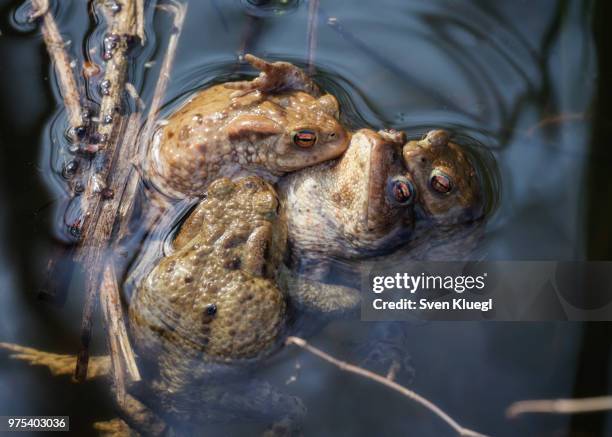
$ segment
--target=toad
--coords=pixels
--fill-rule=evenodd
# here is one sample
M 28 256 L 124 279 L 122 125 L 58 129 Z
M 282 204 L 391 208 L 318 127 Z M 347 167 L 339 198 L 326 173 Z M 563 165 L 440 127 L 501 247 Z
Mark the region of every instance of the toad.
M 329 94 L 322 94 L 317 86 L 302 70 L 287 62 L 267 62 L 252 55 L 246 55 L 245 59 L 262 73 L 252 81 L 241 81 L 215 85 L 198 92 L 176 111 L 154 135 L 148 157 L 147 178 L 163 192 L 173 197 L 193 197 L 201 195 L 209 182 L 221 176 L 233 177 L 245 174 L 258 174 L 271 180 L 280 175 L 320 163 L 340 156 L 347 148 L 349 135 L 338 120 L 339 106 L 335 97 Z
M 203 353 L 207 358 L 225 361 L 252 358 L 271 350 L 282 330 L 285 310 L 284 297 L 273 281 L 286 243 L 286 227 L 277 214 L 278 201 L 274 189 L 259 177 L 249 177 L 233 182 L 226 178 L 217 179 L 210 186 L 205 197 L 183 225 L 174 242 L 174 252 L 163 258 L 147 276 L 132 297 L 129 309 L 129 318 L 133 336 L 138 350 L 144 351 L 143 356 L 157 356 L 157 352 L 175 347 L 180 348 L 182 356 L 195 346 L 198 355 Z
M 438 224 L 450 225 L 469 222 L 482 217 L 484 205 L 482 182 L 477 175 L 477 169 L 471 161 L 466 150 L 458 144 L 451 142 L 447 130 L 431 130 L 421 141 L 410 141 L 402 148 L 403 159 L 408 171 L 411 175 L 419 194 L 418 211 L 423 218 Z
M 349 271 L 359 269 L 358 260 L 389 254 L 413 240 L 416 226 L 421 234 L 427 226 L 465 223 L 478 219 L 483 214 L 483 199 L 480 182 L 473 163 L 461 147 L 449 141 L 449 134 L 441 130 L 432 131 L 423 140 L 406 142 L 402 134 L 395 131 L 375 131 L 364 129 L 354 133 L 348 150 L 340 159 L 288 175 L 279 183 L 279 193 L 287 218 L 289 243 L 291 250 L 288 268 L 283 269 L 282 279 L 293 300 L 308 309 L 330 313 L 349 310 L 360 302 L 357 290 L 339 285 L 326 284 L 325 279 L 331 267 L 338 265 Z
M 304 406 L 298 398 L 277 392 L 271 385 L 252 377 L 250 369 L 278 348 L 285 330 L 286 298 L 276 284 L 275 277 L 286 243 L 286 225 L 278 211 L 278 200 L 275 190 L 261 178 L 252 176 L 234 181 L 224 178 L 214 181 L 209 187 L 204 198 L 181 227 L 174 241 L 173 252 L 162 258 L 146 276 L 131 298 L 129 305 L 129 329 L 131 340 L 138 357 L 144 386 L 139 386 L 123 399 L 117 396 L 122 419 L 96 425 L 102 430 L 133 429 L 144 435 L 194 435 L 213 422 L 228 422 L 238 420 L 271 421 L 289 436 L 298 418 L 304 415 Z M 52 354 L 32 350 L 28 356 L 21 346 L 1 344 L 6 348 L 22 352 L 17 357 L 48 366 L 57 374 L 72 374 L 75 359 L 46 358 Z M 90 376 L 108 373 L 108 357 L 93 357 L 90 364 Z

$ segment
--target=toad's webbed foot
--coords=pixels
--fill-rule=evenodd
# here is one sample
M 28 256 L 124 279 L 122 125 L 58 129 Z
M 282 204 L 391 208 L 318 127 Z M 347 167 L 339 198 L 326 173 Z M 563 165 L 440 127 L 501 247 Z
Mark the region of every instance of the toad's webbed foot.
M 264 93 L 277 93 L 285 91 L 302 91 L 316 97 L 322 96 L 319 88 L 309 76 L 301 69 L 290 63 L 281 61 L 277 62 L 269 62 L 250 54 L 246 54 L 243 58 L 255 68 L 261 71 L 258 77 L 250 81 L 243 81 L 233 82 L 225 84 L 226 88 L 238 90 L 232 97 L 239 97 L 257 91 Z
M 25 361 L 32 365 L 38 365 L 48 367 L 53 376 L 66 375 L 74 375 L 76 360 L 76 355 L 68 355 L 51 353 L 11 343 L 0 342 L 0 348 L 11 351 L 10 358 Z M 95 356 L 89 358 L 87 380 L 110 374 L 110 356 Z
M 309 279 L 304 276 L 296 274 L 283 265 L 279 270 L 279 282 L 281 289 L 286 291 L 291 301 L 297 306 L 307 310 L 319 312 L 326 315 L 331 315 L 347 313 L 356 309 L 360 304 L 361 300 L 359 291 L 353 288 L 334 284 L 329 284 Z

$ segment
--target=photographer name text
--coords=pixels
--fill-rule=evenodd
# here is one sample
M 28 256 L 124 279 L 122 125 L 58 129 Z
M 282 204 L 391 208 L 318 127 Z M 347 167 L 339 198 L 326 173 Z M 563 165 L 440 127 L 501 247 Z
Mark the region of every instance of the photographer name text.
M 372 301 L 372 309 L 379 311 L 463 311 L 476 311 L 487 312 L 492 310 L 494 304 L 492 298 L 482 300 L 463 297 L 456 297 L 440 300 L 452 293 L 461 294 L 467 291 L 479 292 L 485 288 L 487 274 L 475 275 L 434 275 L 423 273 L 416 275 L 405 273 L 397 273 L 390 276 L 373 276 L 371 283 L 371 290 L 376 296 Z M 427 292 L 434 294 L 427 297 L 417 297 L 413 294 Z M 408 293 L 412 296 L 397 298 L 398 293 Z

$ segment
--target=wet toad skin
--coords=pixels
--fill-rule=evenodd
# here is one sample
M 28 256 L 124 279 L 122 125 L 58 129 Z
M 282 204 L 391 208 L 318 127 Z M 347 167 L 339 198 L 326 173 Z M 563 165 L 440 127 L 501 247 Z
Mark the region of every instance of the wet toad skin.
M 391 131 L 374 132 L 365 128 L 354 134 L 348 150 L 340 159 L 288 175 L 279 183 L 279 192 L 287 215 L 289 238 L 292 249 L 297 251 L 300 257 L 360 258 L 386 252 L 405 242 L 417 220 L 430 221 L 434 224 L 453 224 L 476 220 L 483 215 L 482 187 L 475 168 L 462 147 L 449 141 L 449 134 L 442 130 L 431 131 L 422 141 L 411 141 L 402 146 L 403 138 L 399 133 Z
M 139 349 L 149 356 L 156 356 L 160 349 L 171 348 L 174 353 L 198 352 L 213 360 L 226 361 L 256 357 L 271 350 L 282 330 L 285 307 L 284 297 L 273 280 L 286 243 L 286 227 L 277 214 L 278 200 L 272 187 L 258 177 L 249 177 L 233 182 L 226 178 L 215 181 L 208 189 L 207 195 L 181 229 L 175 241 L 175 252 L 163 258 L 145 279 L 130 303 L 130 322 L 134 338 Z
M 174 252 L 162 259 L 146 277 L 132 298 L 129 308 L 130 331 L 137 351 L 150 375 L 149 389 L 155 396 L 154 410 L 163 412 L 163 418 L 174 428 L 188 428 L 186 435 L 197 433 L 205 423 L 251 419 L 272 422 L 281 419 L 292 426 L 304 415 L 305 409 L 299 399 L 279 392 L 267 383 L 250 378 L 247 369 L 276 350 L 285 332 L 286 307 L 285 296 L 276 283 L 277 270 L 286 245 L 286 224 L 279 214 L 278 201 L 275 190 L 260 177 L 252 176 L 234 181 L 224 178 L 214 181 L 209 187 L 204 198 L 183 224 L 174 241 Z
M 347 148 L 349 135 L 338 120 L 339 106 L 335 97 L 329 94 L 321 95 L 317 87 L 300 69 L 286 62 L 269 63 L 248 54 L 246 59 L 263 71 L 258 78 L 250 81 L 221 84 L 200 91 L 167 120 L 167 124 L 157 131 L 153 139 L 150 154 L 149 176 L 154 184 L 175 197 L 200 195 L 209 182 L 221 176 L 233 177 L 244 172 L 255 173 L 270 177 L 314 165 L 340 156 Z
M 290 254 L 290 269 L 283 268 L 281 277 L 292 298 L 307 308 L 325 312 L 343 311 L 360 303 L 356 291 L 345 287 L 322 283 L 332 263 L 342 264 L 345 268 L 359 270 L 359 264 L 353 262 L 375 256 L 387 256 L 400 247 L 405 252 L 413 240 L 421 253 L 428 244 L 415 233 L 427 235 L 430 228 L 467 223 L 481 217 L 483 209 L 481 186 L 474 166 L 460 146 L 450 142 L 448 133 L 440 130 L 430 132 L 423 140 L 406 142 L 402 134 L 395 131 L 372 131 L 364 128 L 353 135 L 348 150 L 340 159 L 288 175 L 279 182 L 279 194 L 287 217 Z
M 279 194 L 287 219 L 290 250 L 289 268 L 283 267 L 279 279 L 295 304 L 305 309 L 328 314 L 350 311 L 359 305 L 360 300 L 358 290 L 324 282 L 330 263 L 348 261 L 375 255 L 399 245 L 408 239 L 414 226 L 414 204 L 416 197 L 413 185 L 402 162 L 401 149 L 405 137 L 402 133 L 394 131 L 382 131 L 378 133 L 368 129 L 363 129 L 353 134 L 348 150 L 339 160 L 310 168 L 288 175 L 279 182 Z
M 469 222 L 481 218 L 484 212 L 484 203 L 482 185 L 475 168 L 463 147 L 450 141 L 448 132 L 441 130 L 431 130 L 421 141 L 410 141 L 403 148 L 403 155 L 405 164 L 415 183 L 419 194 L 419 211 L 425 219 L 429 220 L 439 225 L 450 225 Z
M 362 129 L 354 134 L 347 152 L 337 161 L 306 169 L 287 176 L 279 184 L 279 193 L 287 216 L 290 243 L 298 258 L 324 259 L 329 258 L 357 258 L 374 254 L 402 241 L 399 235 L 408 235 L 414 224 L 413 207 L 416 197 L 413 184 L 403 165 L 401 155 L 402 135 L 394 139 L 368 129 Z M 394 187 L 400 191 L 394 192 Z

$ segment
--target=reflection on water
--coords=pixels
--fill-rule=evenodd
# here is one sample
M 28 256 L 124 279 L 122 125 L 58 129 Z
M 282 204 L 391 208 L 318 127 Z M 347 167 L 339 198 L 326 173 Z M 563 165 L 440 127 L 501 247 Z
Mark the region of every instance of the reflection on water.
M 591 27 L 593 3 L 586 1 L 490 2 L 334 0 L 320 3 L 315 79 L 340 98 L 344 121 L 352 128 L 403 128 L 411 138 L 419 138 L 432 127 L 443 127 L 493 153 L 499 169 L 499 200 L 478 247 L 478 256 L 489 259 L 586 259 L 586 231 L 585 184 L 593 124 L 599 121 L 591 106 L 597 84 L 597 60 Z M 1 1 L 0 50 L 7 63 L 0 68 L 1 105 L 0 143 L 7 157 L 0 162 L 2 172 L 0 230 L 1 339 L 68 353 L 76 350 L 81 296 L 80 277 L 73 280 L 66 305 L 58 308 L 37 302 L 35 296 L 43 281 L 46 263 L 57 244 L 74 241 L 69 225 L 80 212 L 70 210 L 65 166 L 73 159 L 65 133 L 66 115 L 57 105 L 59 95 L 37 29 L 26 21 L 27 12 L 18 1 Z M 312 339 L 327 350 L 353 361 L 373 362 L 366 346 L 391 331 L 401 338 L 401 346 L 387 346 L 412 355 L 411 371 L 398 374 L 398 380 L 434 400 L 468 426 L 493 435 L 551 435 L 565 432 L 569 418 L 527 418 L 517 422 L 505 422 L 502 411 L 511 401 L 524 398 L 571 395 L 580 325 L 448 324 L 444 323 L 392 326 L 338 320 Z M 188 93 L 204 85 L 240 77 L 245 71 L 235 60 L 242 50 L 306 65 L 307 2 L 289 2 L 283 13 L 258 9 L 248 0 L 190 2 L 164 113 L 168 114 Z M 421 409 L 380 388 L 330 369 L 315 358 L 287 349 L 263 373 L 281 386 L 296 372 L 296 359 L 300 363 L 297 381 L 283 388 L 302 398 L 309 409 L 305 435 L 451 435 L 446 428 Z M 69 387 L 66 380 L 52 381 L 44 370 L 26 368 L 0 354 L 1 414 L 33 414 L 33 405 L 40 414 L 70 414 L 76 429 L 86 433 L 92 421 L 113 417 L 104 387 L 90 385 Z M 54 13 L 75 57 L 81 63 L 84 50 L 98 63 L 103 29 L 91 23 L 82 2 L 54 2 Z M 168 17 L 159 14 L 147 24 L 151 44 L 139 52 L 129 75 L 144 102 L 150 102 L 170 29 Z M 93 110 L 99 100 L 99 81 L 95 77 L 86 84 Z M 232 432 L 250 435 L 250 428 L 232 428 Z M 211 429 L 211 435 L 226 433 L 223 427 Z M 68 395 L 58 399 L 56 394 L 67 390 Z M 105 349 L 98 337 L 96 347 Z

